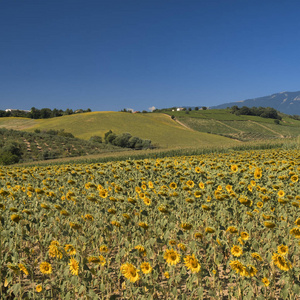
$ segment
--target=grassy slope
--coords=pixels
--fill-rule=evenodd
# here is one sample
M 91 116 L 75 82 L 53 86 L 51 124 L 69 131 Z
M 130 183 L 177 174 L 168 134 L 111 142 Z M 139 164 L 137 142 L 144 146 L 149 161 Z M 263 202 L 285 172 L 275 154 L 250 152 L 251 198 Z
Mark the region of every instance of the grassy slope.
M 180 121 L 195 130 L 202 132 L 210 132 L 216 134 L 222 134 L 244 140 L 260 140 L 287 137 L 296 137 L 300 135 L 300 121 L 294 120 L 284 115 L 280 125 L 276 125 L 273 119 L 270 119 L 253 116 L 238 116 L 231 114 L 229 110 L 221 109 L 215 109 L 217 110 L 196 111 L 192 111 L 187 114 L 186 112 L 174 112 L 168 111 L 167 113 L 176 117 Z
M 150 139 L 154 145 L 158 145 L 163 148 L 178 148 L 201 147 L 207 147 L 232 144 L 236 142 L 224 137 L 190 130 L 185 128 L 181 125 L 172 120 L 169 116 L 160 113 L 138 114 L 134 114 L 118 112 L 92 112 L 90 113 L 78 114 L 51 119 L 35 120 L 30 120 L 23 118 L 17 118 L 13 121 L 9 118 L 0 118 L 0 126 L 4 126 L 7 121 L 11 129 L 18 129 L 22 127 L 22 130 L 33 131 L 36 129 L 63 129 L 67 132 L 71 132 L 76 137 L 84 139 L 88 139 L 94 135 L 104 136 L 105 132 L 111 129 L 113 132 L 118 133 L 128 132 L 135 136 L 145 139 Z M 15 121 L 16 127 L 12 126 Z

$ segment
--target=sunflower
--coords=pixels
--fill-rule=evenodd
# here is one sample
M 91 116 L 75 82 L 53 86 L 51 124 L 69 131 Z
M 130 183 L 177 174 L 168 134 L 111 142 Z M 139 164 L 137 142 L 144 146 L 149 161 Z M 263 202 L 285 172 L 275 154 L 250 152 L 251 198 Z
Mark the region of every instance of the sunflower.
M 263 206 L 263 202 L 259 201 L 257 204 L 258 209 L 259 208 L 262 208 Z
M 254 178 L 256 179 L 260 179 L 262 176 L 262 169 L 260 168 L 256 168 L 254 174 Z
M 211 227 L 206 227 L 205 230 L 206 233 L 214 233 L 215 231 L 215 229 Z
M 284 245 L 279 245 L 281 246 L 278 246 L 277 250 L 280 255 L 285 256 L 288 252 L 289 251 L 288 246 Z
M 121 228 L 121 223 L 120 223 L 117 221 L 111 221 L 111 224 L 114 226 L 119 228 L 120 226 Z
M 271 228 L 273 228 L 277 225 L 276 224 L 272 222 L 266 221 L 264 223 L 265 227 L 273 229 Z
M 226 185 L 226 187 L 225 187 L 228 193 L 232 191 L 232 186 L 230 185 Z
M 199 191 L 195 191 L 194 194 L 194 195 L 196 198 L 200 198 L 202 195 L 203 194 Z
M 262 214 L 262 217 L 266 220 L 271 220 L 273 217 L 274 216 Z
M 58 211 L 62 210 L 62 207 L 60 205 L 54 205 L 55 209 L 60 210 Z
M 245 272 L 245 276 L 250 277 L 252 277 L 256 275 L 257 271 L 257 270 L 254 266 L 250 265 L 247 265 L 246 271 Z
M 282 255 L 275 253 L 272 256 L 272 260 L 275 265 L 280 269 L 284 271 L 286 271 L 290 270 L 292 266 L 291 265 L 290 263 L 286 262 L 285 258 Z
M 279 197 L 283 197 L 285 194 L 286 193 L 282 190 L 279 190 L 277 194 L 278 194 Z
M 126 213 L 122 214 L 122 216 L 127 220 L 131 219 L 130 218 L 130 216 Z
M 108 247 L 105 245 L 101 245 L 99 249 L 101 253 L 102 252 L 107 253 L 108 251 Z
M 242 275 L 240 276 L 245 276 L 246 274 L 246 268 L 241 262 L 237 260 L 230 261 L 230 266 L 236 273 Z
M 19 223 L 20 219 L 21 221 L 21 216 L 17 214 L 12 214 L 11 216 L 11 220 L 16 223 Z
M 111 208 L 107 210 L 108 212 L 108 213 L 112 214 L 116 214 L 116 210 L 113 208 Z
M 132 282 L 136 282 L 140 278 L 138 273 L 139 271 L 133 265 L 129 263 L 124 263 L 120 268 L 121 271 L 123 275 L 124 276 Z
M 300 218 L 299 218 L 294 222 L 296 224 L 294 225 L 300 226 Z
M 195 170 L 196 173 L 200 173 L 201 171 L 200 167 L 196 167 Z
M 70 272 L 74 275 L 77 275 L 78 276 L 79 269 L 79 265 L 78 261 L 73 258 L 71 258 L 69 264 L 69 268 Z
M 129 197 L 128 200 L 129 203 L 135 204 L 136 202 L 136 200 L 132 198 Z
M 136 248 L 134 249 L 138 250 L 139 253 L 144 255 L 145 256 L 146 256 L 146 252 L 145 248 L 141 245 L 138 245 L 134 247 Z
M 66 244 L 64 248 L 66 252 L 69 256 L 72 256 L 76 254 L 76 250 L 73 245 L 69 244 Z
M 36 287 L 36 291 L 39 293 L 43 290 L 42 285 L 37 285 Z
M 19 269 L 27 276 L 29 275 L 29 273 L 25 265 L 21 263 L 19 264 L 18 265 Z
M 296 228 L 294 228 L 290 230 L 290 234 L 295 236 L 295 238 L 300 238 L 300 228 L 294 227 Z
M 202 182 L 199 183 L 199 188 L 204 189 L 205 187 L 204 183 Z
M 195 200 L 191 198 L 187 198 L 185 201 L 189 203 L 194 203 Z
M 204 204 L 201 206 L 203 210 L 210 211 L 211 209 L 211 207 L 207 205 Z
M 233 234 L 238 233 L 238 232 L 237 228 L 233 226 L 229 226 L 226 231 L 227 232 L 229 232 Z
M 247 240 L 249 239 L 249 234 L 246 232 L 241 232 L 240 234 L 242 239 L 246 241 Z
M 236 165 L 231 165 L 231 171 L 235 173 L 238 171 L 238 166 Z
M 243 252 L 242 248 L 236 245 L 232 245 L 234 246 L 231 248 L 231 251 L 232 255 L 237 256 L 235 257 L 240 257 L 243 253 Z
M 194 182 L 192 180 L 188 180 L 186 183 L 186 184 L 189 188 L 193 188 L 194 186 Z
M 270 282 L 265 276 L 263 279 L 262 277 L 262 282 L 267 288 L 269 286 Z
M 60 251 L 58 247 L 59 245 L 58 241 L 57 244 L 53 242 L 57 242 L 56 241 L 52 241 L 49 247 L 49 251 L 48 251 L 50 256 L 54 258 L 56 257 L 60 259 L 64 256 L 63 255 L 61 251 Z
M 165 278 L 169 279 L 170 275 L 169 272 L 164 272 L 164 274 Z
M 60 214 L 64 216 L 68 216 L 71 214 L 69 212 L 65 210 L 61 210 L 60 213 Z
M 200 263 L 198 261 L 195 257 L 194 254 L 193 255 L 189 255 L 184 258 L 184 260 L 186 267 L 190 270 L 191 270 L 192 273 L 198 273 L 200 271 L 201 267 Z
M 149 181 L 148 183 L 148 187 L 151 189 L 155 188 L 154 187 L 154 186 L 153 182 Z
M 151 264 L 147 262 L 143 262 L 140 266 L 141 269 L 144 274 L 148 274 L 151 273 L 152 269 L 151 265 L 149 265 Z
M 81 229 L 82 226 L 80 224 L 72 222 L 69 223 L 69 224 L 72 229 L 77 230 Z
M 149 227 L 147 223 L 143 222 L 139 222 L 138 225 L 144 229 L 145 229 L 145 230 L 149 228 L 147 227 Z
M 298 175 L 293 175 L 292 177 L 291 175 L 291 180 L 293 183 L 298 182 Z
M 50 264 L 47 262 L 42 262 L 39 267 L 40 267 L 40 271 L 44 274 L 51 274 L 52 272 L 52 268 L 51 264 Z
M 106 259 L 101 255 L 97 257 L 96 256 L 92 256 L 88 257 L 88 261 L 91 263 L 99 264 L 103 266 L 106 264 Z
M 174 182 L 172 182 L 169 184 L 170 188 L 175 190 L 177 188 L 177 184 Z
M 251 253 L 251 256 L 255 259 L 261 261 L 262 261 L 262 258 L 258 253 L 254 252 L 255 253 Z
M 149 206 L 150 204 L 151 206 L 151 199 L 150 199 L 147 197 L 146 196 L 143 200 L 145 205 Z
M 186 251 L 187 249 L 187 248 L 184 244 L 180 243 L 177 245 L 179 249 L 180 248 L 182 251 Z
M 18 266 L 14 265 L 8 264 L 7 267 L 12 270 L 15 274 L 19 275 L 19 272 L 20 268 Z
M 181 223 L 181 228 L 185 230 L 191 230 L 193 226 L 191 224 L 187 223 Z
M 176 245 L 176 241 L 174 240 L 170 240 L 169 243 L 169 245 L 174 246 Z
M 106 189 L 102 189 L 99 193 L 99 196 L 104 199 L 107 198 L 108 194 L 108 191 Z
M 90 221 L 94 221 L 94 217 L 92 215 L 88 214 L 87 213 L 84 217 L 85 220 Z
M 180 254 L 178 254 L 175 250 L 171 249 L 167 249 L 164 254 L 164 258 L 168 264 L 173 265 L 175 265 L 180 262 Z
M 240 203 L 244 204 L 244 205 L 249 207 L 252 206 L 252 201 L 250 200 L 245 196 L 242 196 L 238 199 Z

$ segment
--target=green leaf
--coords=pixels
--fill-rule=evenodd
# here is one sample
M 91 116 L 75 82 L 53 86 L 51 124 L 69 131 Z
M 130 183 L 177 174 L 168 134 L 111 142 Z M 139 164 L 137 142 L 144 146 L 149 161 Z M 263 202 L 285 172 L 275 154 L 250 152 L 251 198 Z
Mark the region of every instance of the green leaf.
M 22 284 L 18 283 L 14 285 L 13 285 L 12 289 L 15 295 L 18 295 L 21 289 L 21 285 Z
M 81 285 L 78 292 L 80 294 L 84 292 L 85 290 L 85 286 L 83 285 Z
M 286 286 L 281 290 L 280 295 L 285 299 L 288 297 L 289 293 L 288 287 Z
M 300 292 L 300 286 L 296 284 L 293 285 L 293 290 L 295 294 L 299 294 Z
M 71 298 L 71 292 L 69 291 L 65 297 L 64 299 L 66 300 L 70 300 Z

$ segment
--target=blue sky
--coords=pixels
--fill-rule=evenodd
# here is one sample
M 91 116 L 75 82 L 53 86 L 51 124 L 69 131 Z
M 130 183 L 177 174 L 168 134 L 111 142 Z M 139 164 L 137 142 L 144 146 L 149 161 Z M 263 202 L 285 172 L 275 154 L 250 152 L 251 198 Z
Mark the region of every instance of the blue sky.
M 0 0 L 0 109 L 12 108 L 25 109 L 35 108 L 82 109 L 90 108 L 94 111 L 117 111 L 127 107 L 136 110 L 146 110 L 150 107 L 162 108 L 176 106 L 210 106 L 262 96 L 284 91 L 300 91 L 299 73 L 300 67 L 300 24 L 299 19 L 300 1 L 266 0 L 74 0 Z

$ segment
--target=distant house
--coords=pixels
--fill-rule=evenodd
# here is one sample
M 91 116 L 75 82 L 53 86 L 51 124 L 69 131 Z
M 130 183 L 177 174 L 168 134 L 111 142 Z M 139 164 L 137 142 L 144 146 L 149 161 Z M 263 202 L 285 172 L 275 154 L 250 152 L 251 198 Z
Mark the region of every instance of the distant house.
M 30 112 L 30 110 L 26 110 L 16 109 L 5 109 L 6 113 L 7 112 L 19 111 Z
M 179 107 L 175 110 L 179 111 L 183 111 L 184 109 L 185 108 Z

